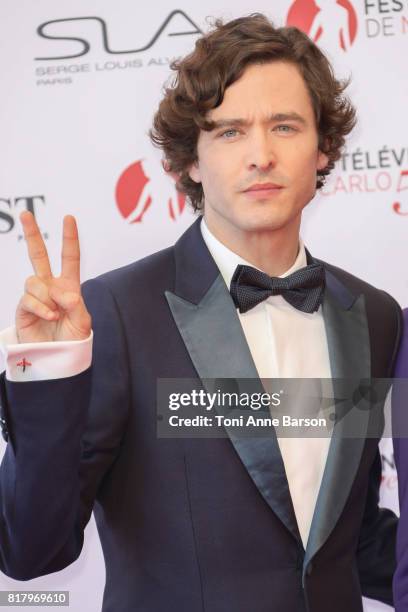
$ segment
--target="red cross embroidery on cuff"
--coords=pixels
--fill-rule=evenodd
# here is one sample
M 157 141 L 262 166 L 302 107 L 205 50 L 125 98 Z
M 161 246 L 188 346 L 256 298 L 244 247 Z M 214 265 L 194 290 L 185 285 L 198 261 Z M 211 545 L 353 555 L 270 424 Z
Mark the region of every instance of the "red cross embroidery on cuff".
M 25 357 L 22 360 L 17 363 L 17 367 L 22 367 L 22 371 L 25 372 L 27 366 L 31 366 L 32 364 L 28 361 L 27 361 Z

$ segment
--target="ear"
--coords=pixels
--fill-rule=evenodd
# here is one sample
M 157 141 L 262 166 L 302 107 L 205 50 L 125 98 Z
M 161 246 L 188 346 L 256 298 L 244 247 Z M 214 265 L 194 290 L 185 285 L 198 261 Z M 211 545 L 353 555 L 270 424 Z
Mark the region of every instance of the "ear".
M 190 167 L 188 171 L 189 176 L 194 182 L 199 183 L 201 182 L 201 173 L 200 173 L 198 160 L 196 160 Z
M 321 151 L 319 149 L 318 153 L 317 162 L 317 170 L 323 170 L 328 165 L 329 159 L 327 155 Z

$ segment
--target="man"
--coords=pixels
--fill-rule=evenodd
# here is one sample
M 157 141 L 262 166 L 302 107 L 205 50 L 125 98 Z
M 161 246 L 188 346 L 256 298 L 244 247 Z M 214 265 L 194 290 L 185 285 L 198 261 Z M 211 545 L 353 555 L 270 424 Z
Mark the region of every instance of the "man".
M 361 378 L 390 376 L 400 336 L 400 309 L 391 297 L 343 271 L 314 259 L 299 240 L 300 215 L 338 159 L 344 138 L 354 124 L 354 109 L 343 95 L 344 85 L 334 78 L 326 58 L 305 35 L 293 28 L 276 29 L 260 14 L 216 25 L 214 31 L 198 40 L 194 52 L 174 65 L 178 78 L 167 91 L 155 117 L 152 139 L 164 149 L 166 169 L 178 176 L 178 186 L 202 214 L 173 247 L 84 284 L 81 292 L 79 281 L 79 248 L 74 219 L 65 218 L 61 277 L 54 278 L 34 219 L 28 214 L 21 216 L 35 275 L 29 279 L 16 313 L 16 329 L 9 331 L 7 379 L 3 378 L 4 427 L 10 437 L 2 469 L 2 507 L 1 568 L 8 574 L 22 580 L 62 569 L 80 555 L 85 524 L 94 510 L 107 566 L 103 612 L 180 612 L 273 611 L 353 612 L 362 611 L 361 593 L 390 603 L 395 547 L 396 516 L 377 507 L 381 468 L 377 439 L 342 437 L 342 421 L 330 440 L 284 440 L 275 438 L 158 439 L 156 435 L 156 385 L 158 378 Z M 89 355 L 92 329 L 94 342 L 91 369 Z M 25 372 L 19 363 L 31 363 Z

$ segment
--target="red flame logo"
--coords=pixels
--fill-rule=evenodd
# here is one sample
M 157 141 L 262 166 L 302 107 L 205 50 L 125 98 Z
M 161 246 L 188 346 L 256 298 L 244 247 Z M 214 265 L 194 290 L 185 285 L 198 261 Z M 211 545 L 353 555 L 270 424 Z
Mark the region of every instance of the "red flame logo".
M 324 37 L 335 38 L 339 46 L 343 51 L 347 51 L 354 41 L 357 33 L 357 17 L 355 9 L 349 0 L 296 0 L 292 3 L 287 16 L 286 25 L 296 27 L 305 32 L 316 44 L 318 41 L 323 42 Z
M 145 165 L 141 159 L 126 168 L 120 176 L 116 186 L 115 197 L 118 209 L 123 218 L 132 224 L 141 222 L 145 214 L 156 199 L 164 195 L 156 196 L 154 188 L 154 182 L 151 178 L 145 171 Z M 185 196 L 177 191 L 170 183 L 170 187 L 166 185 L 167 194 L 164 197 L 167 201 L 168 213 L 170 218 L 175 221 L 182 213 L 185 207 Z

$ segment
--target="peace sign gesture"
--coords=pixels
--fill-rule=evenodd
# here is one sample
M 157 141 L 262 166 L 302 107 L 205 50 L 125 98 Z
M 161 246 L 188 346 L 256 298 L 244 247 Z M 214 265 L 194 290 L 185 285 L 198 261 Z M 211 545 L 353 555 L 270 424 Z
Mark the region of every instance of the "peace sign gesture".
M 62 260 L 61 275 L 57 277 L 53 276 L 46 247 L 34 216 L 29 212 L 25 212 L 20 215 L 29 255 L 35 273 L 25 281 L 25 292 L 18 305 L 16 313 L 16 330 L 19 343 L 72 340 L 83 340 L 89 336 L 91 329 L 91 319 L 83 300 L 80 287 L 80 250 L 76 222 L 74 217 L 68 216 L 64 217 L 63 230 Z

